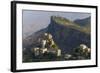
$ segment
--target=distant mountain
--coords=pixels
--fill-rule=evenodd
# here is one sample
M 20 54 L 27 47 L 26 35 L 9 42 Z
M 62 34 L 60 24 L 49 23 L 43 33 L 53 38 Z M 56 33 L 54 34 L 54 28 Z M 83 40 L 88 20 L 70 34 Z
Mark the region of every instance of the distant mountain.
M 43 35 L 46 31 L 47 33 L 47 28 L 43 28 L 45 29 L 42 29 L 38 31 L 33 34 L 32 34 L 24 39 L 23 40 L 23 47 L 26 48 L 34 47 L 35 44 L 35 47 L 38 46 L 38 39 L 43 37 Z
M 91 17 L 89 17 L 82 19 L 78 19 L 73 22 L 82 27 L 84 27 L 84 31 L 88 31 L 90 34 L 91 30 Z
M 90 24 L 91 18 L 92 17 L 87 17 L 89 18 L 79 19 L 75 20 L 74 22 L 79 25 L 82 26 L 90 26 L 91 22 Z
M 74 49 L 72 48 L 75 48 L 81 44 L 85 44 L 89 47 L 90 47 L 91 39 L 90 34 L 91 36 L 90 31 L 91 30 L 89 30 L 85 27 L 81 26 L 82 24 L 86 25 L 89 21 L 87 23 L 87 20 L 83 19 L 83 21 L 81 19 L 80 23 L 83 22 L 85 22 L 79 25 L 78 23 L 77 25 L 78 20 L 73 22 L 65 18 L 53 16 L 51 16 L 51 21 L 48 27 L 46 28 L 36 32 L 36 33 L 29 36 L 23 40 L 23 47 L 27 48 L 31 48 L 35 46 L 35 47 L 40 45 L 38 45 L 38 40 L 40 37 L 41 39 L 43 35 L 46 31 L 46 33 L 50 33 L 53 37 L 53 39 L 55 42 L 63 52 L 70 52 Z M 88 27 L 90 28 L 89 25 Z

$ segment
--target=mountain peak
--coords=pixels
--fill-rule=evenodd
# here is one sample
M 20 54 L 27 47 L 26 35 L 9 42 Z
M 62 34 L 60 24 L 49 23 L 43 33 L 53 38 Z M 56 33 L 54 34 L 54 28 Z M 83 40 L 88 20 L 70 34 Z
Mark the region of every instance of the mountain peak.
M 70 24 L 71 26 L 72 23 L 73 22 L 68 19 L 63 17 L 57 16 L 51 16 L 51 21 L 53 21 L 59 24 L 65 25 L 69 25 Z
M 66 18 L 58 16 L 51 16 L 51 22 L 49 26 L 50 27 L 57 26 L 66 27 L 77 30 L 81 32 L 83 32 L 87 34 L 90 34 L 90 30 L 88 25 L 88 27 L 84 27 Z M 88 18 L 88 21 L 84 22 L 85 23 L 90 22 L 89 19 L 91 18 Z M 85 20 L 84 18 L 83 21 Z M 82 20 L 81 19 L 81 21 L 82 21 Z

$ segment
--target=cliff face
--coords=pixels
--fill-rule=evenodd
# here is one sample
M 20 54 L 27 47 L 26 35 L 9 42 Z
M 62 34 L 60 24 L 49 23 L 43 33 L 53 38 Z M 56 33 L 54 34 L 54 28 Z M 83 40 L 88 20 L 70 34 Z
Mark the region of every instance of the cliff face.
M 81 44 L 86 44 L 89 48 L 90 46 L 90 42 L 91 44 L 90 40 L 91 38 L 90 37 L 90 33 L 86 33 L 89 31 L 84 31 L 84 28 L 80 27 L 81 26 L 78 26 L 72 22 L 67 20 L 64 25 L 64 22 L 60 22 L 60 24 L 58 20 L 58 22 L 54 20 L 57 18 L 55 17 L 51 17 L 51 22 L 49 26 L 48 27 L 48 31 L 47 32 L 51 34 L 52 34 L 53 38 L 55 41 L 58 46 L 59 44 L 59 46 L 62 50 L 64 52 L 68 52 L 72 51 L 73 48 L 75 48 Z M 62 19 L 64 18 L 60 18 L 57 20 Z

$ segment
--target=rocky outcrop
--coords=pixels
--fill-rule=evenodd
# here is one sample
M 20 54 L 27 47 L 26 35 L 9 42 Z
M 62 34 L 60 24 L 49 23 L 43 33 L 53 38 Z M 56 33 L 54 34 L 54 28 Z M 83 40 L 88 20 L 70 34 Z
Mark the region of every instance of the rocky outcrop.
M 52 34 L 53 38 L 58 46 L 62 49 L 63 52 L 69 52 L 73 50 L 73 48 L 74 48 L 81 44 L 86 44 L 89 48 L 90 46 L 91 40 L 90 42 L 91 37 L 90 39 L 90 34 L 86 32 L 88 32 L 89 31 L 84 31 L 82 27 L 78 26 L 72 22 L 71 21 L 67 20 L 65 24 L 63 24 L 63 20 L 61 23 L 59 23 L 56 21 L 54 20 L 58 17 L 51 17 L 51 22 L 49 26 L 48 27 L 48 31 L 47 32 L 51 34 Z M 57 18 L 62 19 L 64 18 L 59 18 L 59 17 Z

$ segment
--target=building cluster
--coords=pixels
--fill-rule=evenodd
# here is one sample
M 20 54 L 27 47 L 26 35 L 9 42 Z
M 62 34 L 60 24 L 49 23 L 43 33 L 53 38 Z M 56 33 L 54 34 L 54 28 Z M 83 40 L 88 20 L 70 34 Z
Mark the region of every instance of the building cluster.
M 90 53 L 91 51 L 90 47 L 89 49 L 85 44 L 80 44 L 80 48 L 81 48 L 83 53 Z
M 34 56 L 38 57 L 36 56 L 40 56 L 40 57 L 44 55 L 44 54 L 48 55 L 49 54 L 53 55 L 57 57 L 61 57 L 62 56 L 61 52 L 61 48 L 60 50 L 59 48 L 55 43 L 51 34 L 47 33 L 43 33 L 45 34 L 37 40 L 40 46 L 37 46 L 31 49 L 31 50 L 34 55 Z M 84 44 L 81 44 L 75 49 L 74 54 L 75 55 L 68 53 L 70 54 L 67 53 L 63 55 L 64 59 L 68 60 L 71 59 L 81 59 L 90 58 L 91 49 L 89 48 Z
M 36 47 L 31 49 L 35 56 L 37 56 L 42 55 L 46 53 L 50 53 L 54 54 L 58 57 L 61 56 L 61 51 L 57 46 L 53 40 L 52 35 L 47 33 L 44 33 L 43 37 L 42 38 L 38 38 L 40 39 L 38 40 L 41 46 L 42 47 Z

